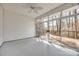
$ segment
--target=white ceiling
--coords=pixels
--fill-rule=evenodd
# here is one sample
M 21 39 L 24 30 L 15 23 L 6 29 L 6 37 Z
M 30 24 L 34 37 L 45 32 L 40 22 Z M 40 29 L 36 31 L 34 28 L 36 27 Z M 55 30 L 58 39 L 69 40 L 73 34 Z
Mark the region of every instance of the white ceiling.
M 60 3 L 6 3 L 8 4 L 3 4 L 4 8 L 7 10 L 8 10 L 18 13 L 32 17 L 34 17 L 34 18 L 43 14 L 51 10 L 52 9 L 53 9 L 59 6 L 60 5 L 62 4 Z M 38 9 L 38 13 L 33 14 L 31 10 L 30 9 L 31 4 L 32 6 L 41 7 L 43 9 L 39 10 Z

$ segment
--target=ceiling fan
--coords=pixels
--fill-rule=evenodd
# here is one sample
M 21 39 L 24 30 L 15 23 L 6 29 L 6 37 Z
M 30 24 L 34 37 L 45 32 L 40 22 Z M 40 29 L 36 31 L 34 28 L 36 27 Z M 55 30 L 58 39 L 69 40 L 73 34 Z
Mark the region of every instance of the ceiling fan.
M 37 13 L 44 8 L 41 8 L 43 7 L 38 6 L 30 6 L 31 11 L 35 12 L 33 13 Z
M 37 3 L 28 3 L 25 5 L 23 6 L 28 9 L 28 13 L 32 13 L 31 12 L 38 14 L 36 13 L 40 13 L 38 12 L 43 9 L 43 7 L 38 5 Z

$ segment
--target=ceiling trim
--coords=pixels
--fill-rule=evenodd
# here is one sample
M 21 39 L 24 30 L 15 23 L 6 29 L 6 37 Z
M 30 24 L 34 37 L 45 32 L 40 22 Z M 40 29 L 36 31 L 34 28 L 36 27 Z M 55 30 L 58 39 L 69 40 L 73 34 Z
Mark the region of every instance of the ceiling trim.
M 66 9 L 70 7 L 72 7 L 78 5 L 77 3 L 66 3 L 62 4 L 53 9 L 52 9 L 49 11 L 35 18 L 36 19 L 48 16 L 52 14 Z

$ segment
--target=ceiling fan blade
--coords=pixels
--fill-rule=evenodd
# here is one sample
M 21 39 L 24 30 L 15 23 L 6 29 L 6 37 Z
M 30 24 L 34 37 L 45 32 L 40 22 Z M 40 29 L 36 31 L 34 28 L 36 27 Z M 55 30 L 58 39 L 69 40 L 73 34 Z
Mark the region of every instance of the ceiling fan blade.
M 44 8 L 40 7 L 36 7 L 37 10 L 42 10 Z

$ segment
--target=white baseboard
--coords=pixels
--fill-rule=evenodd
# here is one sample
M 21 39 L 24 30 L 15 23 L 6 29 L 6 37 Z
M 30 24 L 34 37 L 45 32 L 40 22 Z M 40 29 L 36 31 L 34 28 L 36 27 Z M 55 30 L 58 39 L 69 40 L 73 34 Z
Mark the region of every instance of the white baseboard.
M 0 41 L 0 45 L 1 47 L 3 43 L 6 42 L 15 41 L 25 39 L 33 38 L 37 36 L 33 36 L 31 37 L 26 37 L 18 39 L 10 40 Z
M 27 39 L 36 37 L 37 36 L 33 36 L 31 37 L 25 37 L 17 39 L 8 40 L 4 40 L 4 42 L 16 41 L 18 40 Z

